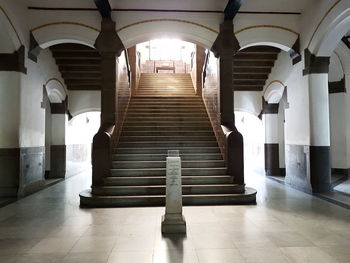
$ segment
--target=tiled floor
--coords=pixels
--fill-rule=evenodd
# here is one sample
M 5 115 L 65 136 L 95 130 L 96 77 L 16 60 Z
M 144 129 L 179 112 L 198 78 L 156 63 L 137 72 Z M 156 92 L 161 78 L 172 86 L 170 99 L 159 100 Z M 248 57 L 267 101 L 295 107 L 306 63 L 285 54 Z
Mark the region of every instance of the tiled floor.
M 33 263 L 40 262 L 68 262 L 135 263 L 152 262 L 227 263 L 231 262 L 244 263 L 258 262 L 265 263 L 334 263 L 350 263 L 350 211 L 330 203 L 284 186 L 271 180 L 266 180 L 261 176 L 251 173 L 247 177 L 247 185 L 258 189 L 257 206 L 188 207 L 183 208 L 187 223 L 187 237 L 175 236 L 171 238 L 163 238 L 160 232 L 160 220 L 165 208 L 84 209 L 80 209 L 78 193 L 90 186 L 90 174 L 81 174 L 0 209 L 0 263 L 17 262 Z
M 347 180 L 341 183 L 334 188 L 335 190 L 346 194 L 350 196 L 350 179 Z

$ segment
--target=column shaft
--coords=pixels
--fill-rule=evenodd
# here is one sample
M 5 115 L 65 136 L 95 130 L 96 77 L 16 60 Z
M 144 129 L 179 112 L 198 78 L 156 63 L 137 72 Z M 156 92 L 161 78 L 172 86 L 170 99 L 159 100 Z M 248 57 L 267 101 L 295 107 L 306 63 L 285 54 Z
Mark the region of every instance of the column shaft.
M 328 73 L 320 73 L 318 74 L 310 74 L 309 79 L 309 92 L 310 114 L 310 179 L 313 192 L 323 192 L 331 190 L 331 174 L 330 151 L 330 133 L 329 114 Z
M 116 53 L 101 53 L 101 65 L 102 79 L 101 102 L 101 123 L 115 124 L 117 116 L 116 113 L 117 92 L 116 87 Z
M 267 176 L 276 175 L 280 175 L 279 162 L 279 153 L 278 130 L 278 114 L 264 114 L 265 128 L 265 146 L 264 144 L 265 152 L 265 171 Z

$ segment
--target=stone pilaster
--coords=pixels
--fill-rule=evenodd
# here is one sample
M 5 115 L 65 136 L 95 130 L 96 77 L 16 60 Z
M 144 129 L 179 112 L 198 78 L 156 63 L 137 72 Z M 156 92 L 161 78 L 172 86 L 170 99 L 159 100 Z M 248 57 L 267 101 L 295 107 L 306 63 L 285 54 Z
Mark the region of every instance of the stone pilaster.
M 307 50 L 305 50 L 305 64 L 304 75 L 308 75 L 309 96 L 310 132 L 310 181 L 313 192 L 328 192 L 331 188 L 331 173 L 330 150 L 330 134 L 329 111 L 328 77 L 330 57 L 317 57 L 313 55 Z
M 267 176 L 280 175 L 279 162 L 279 157 L 278 124 L 278 108 L 279 104 L 269 104 L 263 100 L 263 112 L 262 110 L 264 120 L 265 128 L 265 142 L 264 146 L 265 166 L 265 171 Z
M 116 104 L 117 100 L 116 79 L 116 59 L 121 53 L 125 49 L 120 39 L 115 30 L 115 22 L 109 18 L 102 18 L 101 27 L 101 31 L 96 40 L 95 46 L 101 56 L 102 87 L 101 88 L 101 124 L 115 124 L 117 116 L 116 113 L 117 106 Z

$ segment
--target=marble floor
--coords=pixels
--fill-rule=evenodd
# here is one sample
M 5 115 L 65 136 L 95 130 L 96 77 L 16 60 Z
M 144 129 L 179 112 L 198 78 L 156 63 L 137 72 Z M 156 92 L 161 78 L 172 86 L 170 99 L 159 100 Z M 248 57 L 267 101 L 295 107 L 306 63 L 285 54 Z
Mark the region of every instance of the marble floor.
M 347 180 L 339 184 L 334 188 L 335 190 L 350 196 L 350 179 Z
M 0 263 L 70 262 L 109 263 L 141 263 L 145 262 L 164 263 L 168 262 L 209 263 L 300 263 L 350 263 L 350 210 L 341 207 L 267 179 L 252 172 L 247 177 L 247 185 L 258 189 L 257 206 L 184 207 L 184 212 L 187 222 L 187 236 L 162 237 L 160 230 L 161 216 L 164 212 L 164 208 L 125 208 L 103 209 L 79 209 L 79 191 L 89 188 L 91 182 L 89 173 L 83 173 L 56 184 L 37 193 L 15 202 L 0 209 Z

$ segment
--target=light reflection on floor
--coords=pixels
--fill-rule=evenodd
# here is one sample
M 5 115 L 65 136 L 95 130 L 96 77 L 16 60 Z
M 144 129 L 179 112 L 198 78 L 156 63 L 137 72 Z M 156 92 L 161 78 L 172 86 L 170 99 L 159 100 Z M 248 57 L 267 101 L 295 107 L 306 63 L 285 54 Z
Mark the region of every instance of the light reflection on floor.
M 79 209 L 78 192 L 89 187 L 91 183 L 89 173 L 81 174 L 0 209 L 0 263 L 15 262 L 148 262 L 208 262 L 213 263 L 226 262 L 289 262 L 346 263 L 350 262 L 350 211 L 322 200 L 295 190 L 265 178 L 251 171 L 246 171 L 246 184 L 258 190 L 257 205 L 247 206 L 185 207 L 184 212 L 187 222 L 187 237 L 162 238 L 160 231 L 160 220 L 165 208 L 125 208 L 103 209 Z

